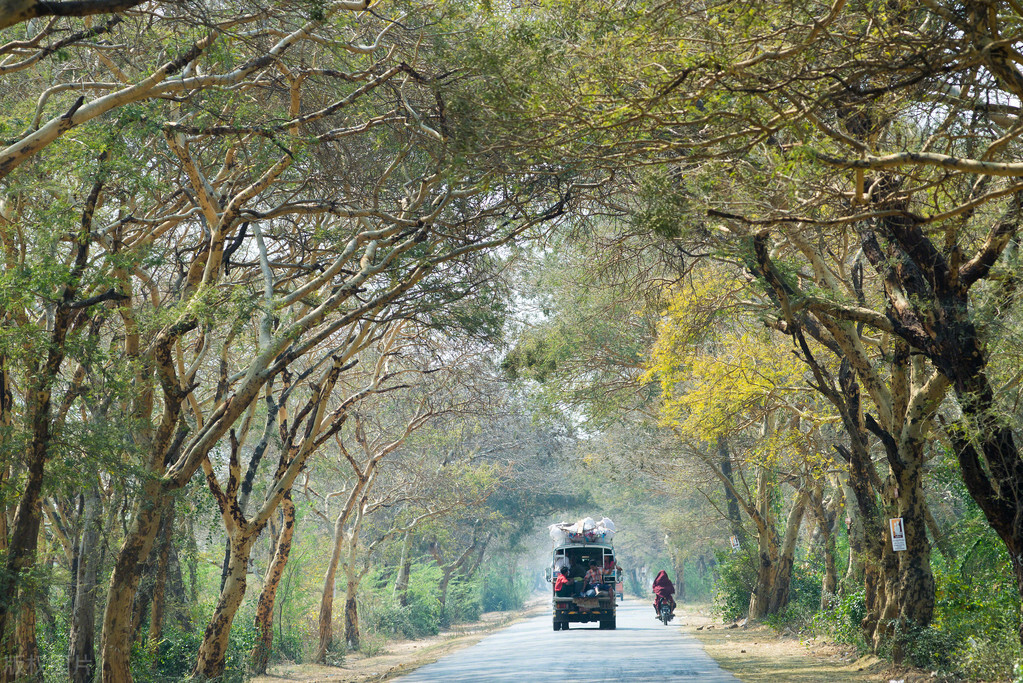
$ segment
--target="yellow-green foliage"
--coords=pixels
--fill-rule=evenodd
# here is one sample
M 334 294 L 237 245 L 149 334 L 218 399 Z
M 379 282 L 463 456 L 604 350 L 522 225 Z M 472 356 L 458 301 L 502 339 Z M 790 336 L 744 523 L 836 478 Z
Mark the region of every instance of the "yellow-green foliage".
M 737 284 L 718 273 L 705 273 L 694 278 L 689 285 L 669 290 L 656 341 L 651 353 L 645 378 L 661 384 L 661 423 L 690 439 L 707 442 L 750 425 L 761 425 L 766 415 L 776 413 L 789 426 L 797 415 L 804 424 L 816 422 L 814 398 L 802 378 L 807 369 L 794 354 L 789 339 L 762 327 L 754 329 L 732 314 L 737 302 L 728 293 Z M 782 433 L 769 433 L 764 444 L 765 455 L 780 450 L 788 437 Z

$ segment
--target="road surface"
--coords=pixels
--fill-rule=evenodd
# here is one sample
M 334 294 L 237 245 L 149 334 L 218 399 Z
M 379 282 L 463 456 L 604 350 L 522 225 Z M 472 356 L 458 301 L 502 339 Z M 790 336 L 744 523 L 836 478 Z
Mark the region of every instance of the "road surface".
M 705 652 L 696 640 L 682 633 L 675 621 L 665 626 L 657 620 L 650 604 L 629 599 L 619 606 L 616 630 L 599 630 L 597 624 L 571 624 L 569 631 L 553 632 L 551 614 L 534 617 L 492 634 L 475 645 L 452 654 L 396 680 L 403 683 L 462 682 L 484 683 L 510 681 L 518 683 L 623 682 L 663 682 L 738 683 L 738 679 L 721 669 Z

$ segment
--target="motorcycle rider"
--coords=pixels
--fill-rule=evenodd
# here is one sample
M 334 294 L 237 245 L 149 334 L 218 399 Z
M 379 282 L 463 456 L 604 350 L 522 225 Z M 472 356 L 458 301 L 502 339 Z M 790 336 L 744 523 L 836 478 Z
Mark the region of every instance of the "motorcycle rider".
M 653 591 L 655 596 L 655 600 L 653 604 L 655 611 L 655 615 L 659 616 L 662 602 L 667 601 L 670 606 L 671 614 L 673 618 L 676 604 L 672 596 L 675 591 L 674 587 L 666 572 L 662 569 L 656 577 L 653 583 Z

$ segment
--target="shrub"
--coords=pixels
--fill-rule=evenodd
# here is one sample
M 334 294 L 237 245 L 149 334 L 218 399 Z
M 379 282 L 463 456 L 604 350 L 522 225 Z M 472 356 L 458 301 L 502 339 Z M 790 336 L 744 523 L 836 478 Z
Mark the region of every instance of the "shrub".
M 716 551 L 719 576 L 714 586 L 714 607 L 726 621 L 740 618 L 748 613 L 750 598 L 756 582 L 757 570 L 756 558 L 747 548 L 736 552 Z
M 137 681 L 149 683 L 168 683 L 182 680 L 188 677 L 194 666 L 203 635 L 202 630 L 197 629 L 190 631 L 168 630 L 153 650 L 137 648 L 131 657 L 133 678 Z M 257 634 L 253 626 L 235 620 L 231 631 L 225 656 L 225 669 L 222 682 L 245 680 L 248 655 L 255 643 Z
M 864 639 L 861 627 L 861 623 L 866 614 L 865 597 L 863 590 L 839 596 L 832 604 L 831 609 L 818 612 L 811 618 L 810 623 L 811 630 L 815 633 L 828 635 L 836 641 L 856 646 L 861 654 L 867 651 L 867 644 Z
M 522 573 L 516 571 L 514 566 L 510 567 L 499 563 L 491 563 L 482 569 L 479 584 L 480 606 L 482 611 L 504 611 L 516 609 L 520 609 L 524 606 L 529 590 L 526 576 Z
M 381 587 L 372 595 L 366 595 L 363 603 L 367 608 L 362 615 L 369 628 L 383 634 L 396 635 L 411 639 L 420 638 L 438 633 L 441 625 L 441 610 L 438 584 L 441 575 L 436 566 L 431 564 L 414 567 L 410 576 L 407 594 L 407 605 L 403 606 L 390 594 L 390 587 L 388 583 Z
M 449 583 L 446 603 L 443 613 L 443 622 L 447 624 L 474 621 L 478 620 L 483 610 L 479 581 L 475 580 L 466 581 L 458 580 L 453 580 Z

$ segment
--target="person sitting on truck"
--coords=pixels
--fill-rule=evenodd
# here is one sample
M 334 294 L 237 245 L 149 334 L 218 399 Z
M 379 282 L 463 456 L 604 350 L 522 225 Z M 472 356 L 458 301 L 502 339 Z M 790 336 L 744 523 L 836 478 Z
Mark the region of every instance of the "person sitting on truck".
M 674 617 L 674 610 L 676 606 L 673 596 L 675 589 L 666 572 L 662 569 L 658 574 L 653 583 L 653 591 L 655 595 L 654 607 L 656 616 L 660 614 L 660 607 L 663 601 L 668 601 L 672 615 Z
M 555 595 L 561 597 L 570 596 L 574 591 L 574 582 L 569 576 L 569 571 L 567 567 L 562 567 L 555 581 L 554 586 Z
M 595 561 L 590 561 L 589 568 L 584 578 L 584 582 L 585 588 L 584 597 L 591 597 L 596 596 L 599 591 L 607 591 L 607 586 L 603 582 L 603 575 L 601 570 Z
M 617 572 L 618 566 L 612 555 L 607 555 L 604 559 L 603 574 L 605 581 L 610 575 L 611 579 L 611 583 L 609 585 L 609 591 L 614 595 L 615 587 L 615 583 L 617 579 Z

